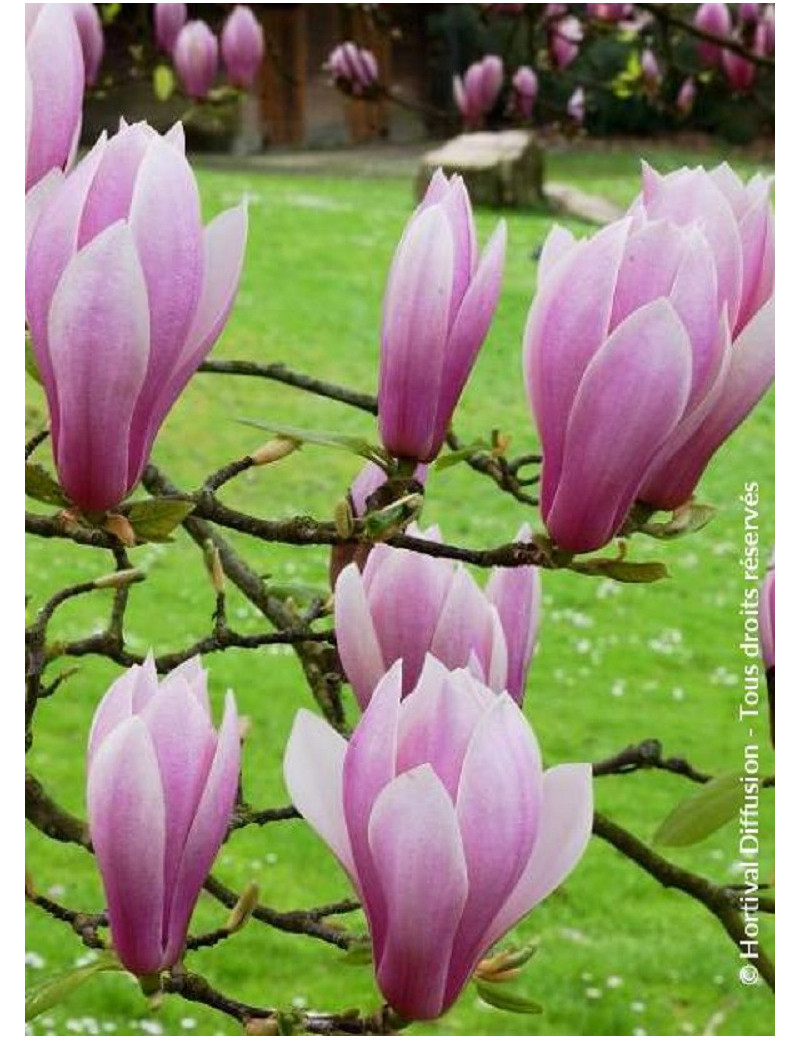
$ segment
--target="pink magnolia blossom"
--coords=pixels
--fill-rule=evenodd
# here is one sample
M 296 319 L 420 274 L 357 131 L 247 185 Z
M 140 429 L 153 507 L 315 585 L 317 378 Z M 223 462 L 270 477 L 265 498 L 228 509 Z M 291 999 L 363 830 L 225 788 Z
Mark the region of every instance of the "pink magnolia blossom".
M 395 254 L 384 295 L 378 401 L 379 430 L 383 445 L 395 456 L 429 463 L 440 452 L 455 408 L 489 328 L 498 301 L 505 254 L 505 223 L 501 221 L 479 260 L 473 216 L 467 191 L 459 175 L 448 180 L 439 169 L 434 175 L 423 200 L 409 222 Z
M 466 71 L 463 77 L 455 76 L 453 80 L 453 97 L 467 129 L 475 129 L 481 126 L 485 118 L 496 105 L 503 82 L 503 64 L 501 59 L 494 55 L 488 55 L 480 61 L 473 63 Z
M 337 85 L 346 92 L 361 96 L 369 93 L 378 84 L 379 74 L 377 61 L 373 53 L 365 48 L 359 48 L 354 42 L 348 41 L 334 48 L 328 59 L 327 66 Z
M 525 333 L 524 371 L 544 453 L 540 507 L 549 533 L 560 546 L 577 553 L 598 548 L 615 536 L 637 497 L 655 508 L 673 509 L 687 501 L 712 454 L 762 397 L 774 372 L 773 300 L 774 244 L 767 182 L 759 176 L 745 187 L 726 165 L 711 172 L 685 169 L 663 178 L 646 166 L 643 193 L 627 217 L 579 243 L 559 227 L 548 236 L 540 265 L 539 286 Z M 581 284 L 579 297 L 569 290 Z
M 127 969 L 138 975 L 151 975 L 171 966 L 181 957 L 191 915 L 203 884 L 227 832 L 237 788 L 240 760 L 238 721 L 233 695 L 228 692 L 222 724 L 218 733 L 212 724 L 207 691 L 207 677 L 197 658 L 190 659 L 159 682 L 150 656 L 143 666 L 134 666 L 113 683 L 95 712 L 88 746 L 87 799 L 90 835 L 104 887 L 114 950 Z
M 341 571 L 335 586 L 335 618 L 339 656 L 360 706 L 365 709 L 380 679 L 399 658 L 404 662 L 404 693 L 408 693 L 416 684 L 429 651 L 449 668 L 468 667 L 497 692 L 507 691 L 519 704 L 523 699 L 528 668 L 534 652 L 541 610 L 541 590 L 536 567 L 495 568 L 484 591 L 461 564 L 382 544 L 373 547 L 361 573 L 354 562 Z M 438 528 L 421 531 L 412 523 L 407 533 L 433 541 L 442 541 Z M 529 541 L 532 533 L 526 524 L 517 535 L 517 541 Z
M 626 3 L 591 3 L 587 5 L 587 12 L 589 16 L 600 21 L 613 22 L 623 21 L 630 16 L 634 5 Z
M 179 32 L 173 50 L 173 61 L 180 81 L 187 94 L 194 99 L 202 99 L 207 96 L 215 80 L 218 68 L 219 50 L 217 39 L 206 23 L 198 20 L 186 23 Z
M 512 103 L 513 111 L 521 118 L 527 120 L 531 119 L 538 91 L 538 79 L 534 70 L 529 66 L 520 66 L 516 71 L 512 79 Z
M 403 700 L 402 665 L 398 662 L 382 680 L 349 742 L 311 712 L 298 713 L 284 759 L 285 780 L 294 804 L 338 859 L 360 897 L 369 923 L 376 979 L 387 1002 L 407 1019 L 438 1018 L 454 1003 L 482 957 L 513 925 L 562 883 L 578 862 L 588 842 L 592 824 L 591 767 L 587 764 L 558 765 L 543 772 L 537 741 L 521 710 L 507 694 L 495 694 L 466 670 L 449 671 L 433 657 L 428 657 L 416 688 Z
M 220 334 L 236 294 L 242 262 L 247 223 L 244 205 L 224 212 L 203 229 L 196 179 L 185 157 L 181 124 L 162 137 L 145 124 L 124 125 L 109 141 L 104 135 L 44 204 L 31 238 L 26 255 L 26 314 L 50 412 L 52 446 L 60 481 L 71 500 L 86 512 L 100 512 L 117 506 L 139 480 L 157 433 L 171 407 Z
M 62 170 L 70 164 L 77 148 L 81 127 L 85 72 L 83 53 L 76 23 L 69 4 L 25 4 L 25 103 L 26 159 L 25 188 L 27 192 L 54 170 Z
M 643 81 L 647 90 L 651 92 L 657 91 L 662 81 L 662 75 L 660 67 L 654 52 L 649 48 L 647 48 L 641 52 L 640 62 Z
M 583 38 L 583 28 L 580 22 L 576 17 L 569 15 L 552 22 L 549 28 L 549 49 L 552 60 L 556 68 L 560 70 L 569 66 L 578 55 Z
M 221 51 L 229 82 L 235 87 L 250 88 L 254 84 L 264 56 L 264 35 L 262 26 L 249 6 L 237 5 L 226 21 L 221 34 Z
M 183 3 L 155 3 L 154 8 L 155 36 L 157 47 L 171 56 L 179 33 L 187 21 L 187 5 Z
M 693 23 L 697 28 L 721 38 L 727 38 L 731 35 L 732 23 L 730 12 L 727 3 L 711 2 L 700 4 L 693 18 Z M 698 44 L 698 51 L 702 62 L 708 66 L 712 67 L 719 64 L 723 51 L 719 45 L 701 40 Z

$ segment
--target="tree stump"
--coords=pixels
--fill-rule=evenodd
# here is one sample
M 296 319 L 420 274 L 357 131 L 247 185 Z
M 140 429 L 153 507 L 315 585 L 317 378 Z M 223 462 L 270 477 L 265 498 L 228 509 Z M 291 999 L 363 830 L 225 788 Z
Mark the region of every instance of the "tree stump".
M 464 180 L 473 204 L 494 207 L 541 207 L 546 204 L 543 188 L 544 172 L 544 154 L 533 131 L 515 129 L 497 132 L 478 132 L 461 134 L 423 156 L 416 179 L 416 193 L 418 200 L 423 197 L 429 181 L 436 169 L 441 167 L 446 175 L 460 174 Z

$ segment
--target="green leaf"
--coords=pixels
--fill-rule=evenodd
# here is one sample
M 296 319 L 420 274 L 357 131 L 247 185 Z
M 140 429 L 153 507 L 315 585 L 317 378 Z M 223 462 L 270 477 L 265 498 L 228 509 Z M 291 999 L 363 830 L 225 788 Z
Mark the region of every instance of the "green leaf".
M 25 468 L 25 495 L 46 504 L 62 507 L 68 507 L 71 503 L 55 480 L 41 464 L 26 461 Z
M 606 577 L 622 583 L 651 583 L 669 576 L 669 572 L 664 564 L 656 561 L 636 563 L 621 559 L 597 558 L 583 561 L 573 560 L 569 565 L 569 569 L 586 575 Z
M 641 524 L 638 530 L 652 537 L 660 539 L 671 539 L 695 532 L 707 525 L 716 513 L 715 508 L 709 505 L 690 502 L 676 509 L 668 521 L 660 522 L 651 521 Z
M 194 509 L 194 504 L 191 500 L 176 498 L 164 498 L 147 500 L 133 503 L 126 511 L 126 517 L 139 540 L 156 542 L 167 540 L 170 534 Z
M 159 101 L 164 102 L 168 100 L 173 94 L 175 87 L 175 79 L 173 71 L 170 67 L 164 64 L 160 64 L 153 70 L 153 89 L 156 97 Z
M 33 351 L 30 333 L 26 330 L 25 339 L 25 369 L 29 376 L 39 385 L 43 385 L 37 362 Z
M 467 446 L 440 456 L 434 461 L 433 468 L 437 471 L 443 471 L 468 459 L 477 452 L 483 452 L 491 450 L 491 446 L 486 442 L 482 440 L 478 440 Z
M 518 1014 L 531 1015 L 541 1014 L 544 1009 L 541 1005 L 530 999 L 509 989 L 507 983 L 491 983 L 481 980 L 476 980 L 475 985 L 481 999 L 486 1003 L 498 1009 Z
M 669 846 L 686 846 L 696 844 L 715 832 L 725 824 L 737 816 L 743 803 L 743 790 L 739 771 L 735 770 L 716 777 L 705 784 L 697 791 L 677 805 L 660 825 L 654 837 L 654 843 Z
M 47 1010 L 62 1002 L 72 992 L 95 975 L 103 971 L 125 971 L 114 955 L 107 952 L 91 964 L 64 972 L 40 983 L 28 990 L 25 997 L 25 1020 L 30 1021 Z
M 410 522 L 418 517 L 424 503 L 424 496 L 414 493 L 406 495 L 382 509 L 367 514 L 363 519 L 364 530 L 373 541 L 383 541 L 388 539 L 403 530 Z
M 340 434 L 330 431 L 317 431 L 298 428 L 291 426 L 279 426 L 252 420 L 240 420 L 246 424 L 301 444 L 312 444 L 344 450 L 373 462 L 386 469 L 389 459 L 383 449 L 359 437 Z
M 102 20 L 105 25 L 109 25 L 115 20 L 121 9 L 122 5 L 121 3 L 106 3 L 101 5 L 101 14 Z

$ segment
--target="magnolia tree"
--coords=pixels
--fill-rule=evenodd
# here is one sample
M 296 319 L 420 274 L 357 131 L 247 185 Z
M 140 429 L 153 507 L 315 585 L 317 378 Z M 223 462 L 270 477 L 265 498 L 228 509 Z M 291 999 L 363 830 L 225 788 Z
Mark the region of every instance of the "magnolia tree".
M 769 181 L 757 176 L 745 185 L 729 167 L 683 169 L 665 176 L 645 166 L 640 193 L 622 219 L 583 240 L 556 226 L 547 237 L 522 342 L 522 371 L 542 454 L 509 457 L 504 439 L 464 447 L 454 432 L 458 402 L 492 322 L 503 278 L 506 232 L 502 221 L 480 252 L 469 198 L 460 178 L 436 173 L 397 246 L 384 294 L 378 398 L 278 366 L 206 360 L 234 305 L 246 249 L 247 213 L 243 203 L 202 224 L 198 191 L 179 124 L 162 137 L 145 123 L 125 124 L 73 162 L 88 60 L 69 5 L 30 6 L 27 26 L 26 311 L 34 371 L 45 391 L 50 422 L 25 445 L 27 494 L 44 505 L 25 517 L 30 536 L 82 546 L 96 556 L 97 578 L 53 590 L 26 628 L 26 743 L 35 742 L 38 705 L 58 693 L 72 658 L 98 654 L 117 674 L 85 725 L 86 819 L 65 810 L 47 776 L 26 776 L 26 818 L 50 840 L 80 845 L 94 858 L 106 898 L 103 906 L 67 906 L 27 885 L 27 900 L 101 954 L 93 969 L 129 971 L 147 994 L 170 994 L 220 1010 L 252 1033 L 384 1034 L 445 1013 L 473 979 L 485 1001 L 510 1010 L 533 1010 L 512 984 L 532 950 L 502 942 L 508 931 L 568 878 L 594 832 L 642 870 L 700 903 L 737 945 L 749 938 L 744 891 L 679 867 L 593 808 L 593 778 L 649 768 L 679 774 L 698 787 L 661 828 L 678 844 L 704 835 L 740 812 L 741 780 L 706 775 L 652 741 L 609 752 L 603 761 L 551 763 L 521 708 L 542 615 L 538 573 L 564 571 L 622 582 L 654 582 L 665 574 L 660 564 L 626 559 L 627 541 L 688 535 L 711 518 L 693 496 L 707 464 L 765 393 L 773 378 L 774 246 Z M 275 379 L 377 416 L 377 443 L 283 427 L 252 453 L 211 472 L 198 488 L 187 488 L 149 460 L 160 427 L 196 370 Z M 290 1011 L 266 1002 L 248 1005 L 192 969 L 194 951 L 210 946 L 224 960 L 226 939 L 252 918 L 254 927 L 284 931 L 369 957 L 385 1004 L 368 1010 Z M 253 807 L 241 784 L 241 763 L 260 761 L 229 692 L 220 723 L 213 722 L 204 656 L 286 643 L 298 655 L 314 708 L 299 708 L 282 760 L 290 807 Z M 252 887 L 234 892 L 211 872 L 220 847 L 242 828 L 269 826 L 300 816 L 326 843 L 352 888 L 352 899 L 284 914 L 267 907 Z M 126 644 L 124 619 L 132 597 L 148 595 L 137 547 L 171 534 L 194 541 L 217 593 L 212 631 L 195 643 L 172 630 L 144 657 Z M 253 467 L 275 464 L 306 442 L 355 451 L 367 464 L 330 519 L 252 515 L 221 501 L 219 490 Z M 442 467 L 457 463 L 471 467 L 488 486 L 519 503 L 521 526 L 514 540 L 481 550 L 450 543 L 436 526 L 419 526 L 427 487 Z M 330 554 L 331 590 L 303 610 L 273 590 L 228 531 L 259 544 L 313 545 Z M 62 605 L 101 589 L 114 590 L 108 625 L 73 641 L 53 640 L 50 625 Z M 764 665 L 774 706 L 774 569 L 749 604 L 760 625 Z M 229 625 L 225 584 L 237 587 L 263 618 L 264 631 L 244 635 Z M 28 1014 L 35 1017 L 88 977 L 85 968 L 39 987 L 29 995 Z M 202 889 L 231 913 L 213 933 L 192 930 L 192 913 Z M 372 64 L 345 46 L 336 61 L 367 88 Z M 774 968 L 765 949 L 751 941 L 751 963 L 772 987 Z M 359 713 L 346 717 L 340 690 L 351 685 Z M 368 929 L 341 925 L 360 906 Z M 30 458 L 50 448 L 54 469 Z M 206 48 L 199 31 L 186 52 Z
M 622 102 L 637 99 L 659 115 L 681 123 L 689 117 L 699 96 L 724 88 L 730 97 L 762 109 L 761 121 L 770 126 L 775 44 L 775 12 L 773 4 L 531 4 L 476 4 L 481 16 L 466 20 L 461 29 L 472 28 L 474 50 L 487 52 L 479 59 L 463 65 L 453 79 L 452 98 L 465 130 L 492 129 L 507 123 L 526 126 L 559 124 L 569 131 L 583 124 L 587 111 L 612 97 Z M 384 98 L 409 107 L 410 100 L 384 80 L 373 53 L 348 40 L 333 51 L 327 65 L 337 87 L 357 99 Z M 394 30 L 386 16 L 373 15 L 374 32 Z M 459 47 L 459 60 L 471 51 L 469 47 Z

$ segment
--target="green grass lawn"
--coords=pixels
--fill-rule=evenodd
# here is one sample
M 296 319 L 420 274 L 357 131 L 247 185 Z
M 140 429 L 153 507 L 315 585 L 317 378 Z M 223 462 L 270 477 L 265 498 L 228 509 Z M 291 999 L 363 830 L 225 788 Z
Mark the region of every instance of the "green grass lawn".
M 525 707 L 549 763 L 596 760 L 649 736 L 708 772 L 740 768 L 746 735 L 737 717 L 742 673 L 740 600 L 743 484 L 759 481 L 764 566 L 774 538 L 773 409 L 771 394 L 717 456 L 700 486 L 700 497 L 719 509 L 711 525 L 695 536 L 666 545 L 638 538 L 630 548 L 634 559 L 664 559 L 672 577 L 652 587 L 625 586 L 565 573 L 546 573 L 540 648 L 530 673 Z M 518 928 L 517 938 L 541 943 L 517 986 L 545 1007 L 541 1017 L 516 1017 L 484 1006 L 470 987 L 442 1021 L 410 1030 L 419 1035 L 681 1035 L 768 1035 L 774 1031 L 772 998 L 766 987 L 740 985 L 738 954 L 716 920 L 679 892 L 667 891 L 596 838 L 569 881 Z M 412 205 L 410 185 L 405 182 L 199 172 L 205 208 L 210 216 L 246 194 L 250 200 L 250 236 L 239 300 L 214 356 L 286 363 L 308 373 L 370 391 L 376 388 L 380 305 L 388 264 Z M 235 420 L 246 418 L 377 436 L 372 417 L 271 382 L 198 374 L 178 404 L 156 443 L 154 458 L 183 487 L 195 488 L 207 473 L 258 446 L 259 433 Z M 330 1010 L 378 1005 L 369 969 L 343 965 L 341 953 L 306 937 L 292 937 L 252 923 L 219 949 L 195 953 L 189 963 L 227 993 L 258 1004 Z M 534 250 L 548 234 L 548 217 L 510 213 L 507 270 L 497 317 L 455 418 L 458 433 L 467 441 L 500 427 L 512 436 L 511 454 L 537 448 L 520 375 L 520 339 L 535 283 Z M 292 653 L 269 647 L 257 652 L 232 651 L 207 659 L 215 710 L 229 686 L 252 725 L 243 757 L 246 794 L 258 806 L 285 804 L 281 758 L 295 711 L 311 701 Z M 345 897 L 349 887 L 332 856 L 301 820 L 238 832 L 220 853 L 216 873 L 233 887 L 257 880 L 264 903 L 285 910 Z M 208 633 L 213 595 L 194 545 L 181 533 L 172 545 L 139 547 L 131 555 L 149 576 L 133 593 L 126 632 L 131 648 L 164 653 Z M 36 1034 L 219 1034 L 238 1033 L 235 1022 L 174 997 L 152 1009 L 127 975 L 100 975 L 31 1027 Z M 83 816 L 84 748 L 93 709 L 118 669 L 101 660 L 83 659 L 79 673 L 39 709 L 30 765 L 67 808 Z M 306 513 L 327 519 L 360 465 L 349 455 L 310 446 L 279 464 L 246 474 L 222 491 L 223 500 L 267 518 Z M 485 547 L 508 540 L 531 512 L 462 465 L 430 477 L 424 520 L 440 524 L 447 539 Z M 689 785 L 675 776 L 639 774 L 596 781 L 596 806 L 646 840 Z M 92 859 L 79 849 L 55 845 L 29 827 L 28 867 L 37 888 L 74 907 L 95 912 L 103 902 Z M 27 559 L 31 611 L 57 588 L 108 571 L 106 556 L 66 542 L 29 541 Z M 639 154 L 619 149 L 607 154 L 562 153 L 550 162 L 551 176 L 626 203 L 636 194 Z M 87 953 L 69 929 L 32 908 L 28 914 L 28 984 L 75 964 Z M 326 584 L 327 553 L 235 540 L 257 571 L 283 581 Z M 669 852 L 678 862 L 720 881 L 737 880 L 738 834 L 732 824 L 697 846 Z M 111 594 L 102 591 L 65 606 L 52 633 L 74 639 L 103 624 Z M 772 878 L 772 792 L 763 793 L 762 878 Z M 654 149 L 647 157 L 661 170 L 722 156 Z M 262 630 L 253 608 L 232 590 L 229 619 L 240 631 Z M 195 932 L 222 924 L 225 911 L 204 896 L 193 919 Z M 29 379 L 28 425 L 35 430 L 43 422 L 41 395 Z M 764 774 L 774 769 L 764 716 L 757 729 Z M 479 235 L 485 241 L 498 215 L 478 213 Z M 771 923 L 762 919 L 762 934 L 771 945 Z M 752 163 L 736 162 L 741 173 L 756 172 Z

